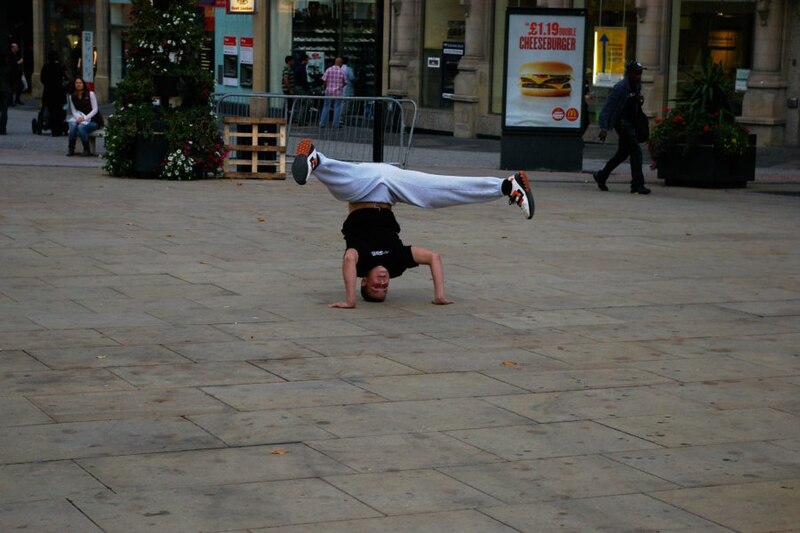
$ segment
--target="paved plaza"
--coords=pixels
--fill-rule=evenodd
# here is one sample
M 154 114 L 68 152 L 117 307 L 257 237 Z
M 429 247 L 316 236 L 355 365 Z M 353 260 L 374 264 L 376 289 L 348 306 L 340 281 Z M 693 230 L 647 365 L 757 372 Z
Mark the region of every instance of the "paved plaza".
M 63 157 L 66 140 L 34 135 L 23 129 L 33 109 L 13 109 L 12 135 L 0 139 L 0 532 L 371 532 L 800 531 L 800 158 L 781 150 L 760 162 L 756 182 L 736 191 L 664 187 L 648 172 L 651 196 L 629 195 L 624 167 L 612 177 L 608 194 L 597 191 L 590 174 L 607 154 L 593 149 L 582 174 L 532 172 L 537 208 L 532 222 L 504 201 L 436 210 L 396 207 L 404 241 L 441 252 L 452 306 L 433 306 L 429 271 L 417 267 L 393 281 L 388 301 L 347 310 L 326 307 L 341 298 L 342 223 L 347 211 L 318 182 L 219 180 L 181 182 L 111 178 L 96 158 Z M 412 169 L 502 177 L 494 140 L 460 141 L 421 137 L 410 159 Z

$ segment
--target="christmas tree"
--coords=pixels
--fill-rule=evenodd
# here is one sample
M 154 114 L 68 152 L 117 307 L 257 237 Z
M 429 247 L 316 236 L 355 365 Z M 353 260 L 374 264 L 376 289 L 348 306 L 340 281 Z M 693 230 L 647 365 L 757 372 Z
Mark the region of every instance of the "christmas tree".
M 152 174 L 168 179 L 190 179 L 220 172 L 226 154 L 219 132 L 212 98 L 213 90 L 213 75 L 201 66 L 199 54 L 204 38 L 201 20 L 196 9 L 196 0 L 176 0 L 154 3 L 150 0 L 133 0 L 133 24 L 127 38 L 126 76 L 118 84 L 114 100 L 115 112 L 108 120 L 105 139 L 105 169 L 113 176 L 129 176 L 142 174 L 137 169 L 137 158 L 156 155 L 160 160 L 158 170 Z M 159 137 L 160 143 L 145 142 Z

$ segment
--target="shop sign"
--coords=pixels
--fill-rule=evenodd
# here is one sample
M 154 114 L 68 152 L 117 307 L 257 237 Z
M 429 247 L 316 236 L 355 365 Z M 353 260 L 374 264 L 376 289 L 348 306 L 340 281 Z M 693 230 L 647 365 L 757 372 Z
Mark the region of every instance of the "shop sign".
M 586 11 L 563 9 L 509 9 L 507 13 L 503 119 L 503 129 L 542 129 L 567 131 L 580 129 L 584 62 L 583 55 L 586 37 Z
M 611 87 L 624 77 L 626 52 L 627 32 L 626 27 L 596 27 L 594 37 L 593 81 L 593 85 L 603 87 Z
M 235 14 L 251 14 L 255 13 L 255 0 L 228 0 L 228 13 Z

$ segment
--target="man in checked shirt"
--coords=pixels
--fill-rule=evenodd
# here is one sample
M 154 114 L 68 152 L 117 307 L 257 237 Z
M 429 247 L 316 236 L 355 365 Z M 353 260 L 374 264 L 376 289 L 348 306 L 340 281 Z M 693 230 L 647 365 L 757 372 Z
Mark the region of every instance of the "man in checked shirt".
M 333 65 L 325 70 L 322 79 L 324 86 L 324 95 L 327 97 L 341 97 L 347 81 L 346 73 L 342 70 L 341 66 L 343 62 L 341 57 L 336 57 Z M 323 106 L 320 124 L 320 128 L 325 128 L 328 122 L 331 104 L 333 101 L 333 120 L 332 127 L 336 128 L 340 127 L 340 121 L 343 102 L 341 99 L 336 99 L 326 98 Z

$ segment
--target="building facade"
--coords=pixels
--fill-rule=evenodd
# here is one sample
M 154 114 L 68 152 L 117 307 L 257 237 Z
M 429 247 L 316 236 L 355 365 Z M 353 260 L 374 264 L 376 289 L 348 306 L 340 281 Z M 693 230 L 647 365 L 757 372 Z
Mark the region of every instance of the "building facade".
M 501 136 L 503 69 L 506 8 L 573 8 L 587 11 L 586 66 L 592 69 L 597 45 L 595 29 L 608 28 L 622 30 L 626 60 L 635 58 L 645 65 L 643 80 L 646 114 L 657 118 L 676 95 L 679 87 L 708 57 L 721 64 L 737 86 L 735 103 L 740 121 L 758 135 L 759 145 L 800 145 L 800 0 L 358 0 L 256 0 L 254 14 L 230 14 L 227 0 L 197 0 L 198 17 L 208 34 L 208 46 L 202 52 L 217 81 L 217 92 L 279 92 L 285 55 L 309 54 L 313 68 L 322 69 L 337 55 L 348 55 L 358 76 L 357 95 L 386 94 L 414 99 L 420 106 L 417 128 L 451 133 L 457 137 Z M 94 31 L 95 89 L 102 101 L 108 101 L 118 81 L 125 75 L 126 28 L 131 24 L 129 0 L 32 0 L 31 17 L 33 62 L 29 62 L 34 95 L 42 89 L 37 76 L 48 50 L 58 50 L 73 76 L 79 69 L 80 55 L 76 47 L 83 31 Z M 610 83 L 599 83 L 596 75 L 587 69 L 586 78 L 591 79 L 589 112 L 595 119 Z

